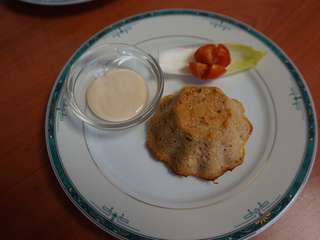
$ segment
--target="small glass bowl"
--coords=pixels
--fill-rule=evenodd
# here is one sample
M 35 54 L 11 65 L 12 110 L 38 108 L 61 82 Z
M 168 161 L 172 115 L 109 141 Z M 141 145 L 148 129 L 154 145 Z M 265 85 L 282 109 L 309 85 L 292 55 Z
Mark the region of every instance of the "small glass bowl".
M 138 48 L 130 45 L 105 43 L 92 47 L 75 62 L 68 73 L 65 88 L 66 101 L 69 108 L 79 119 L 88 124 L 97 128 L 105 130 L 116 130 L 129 128 L 142 123 L 150 117 L 156 109 L 158 105 L 164 89 L 164 80 L 162 71 L 158 63 L 152 56 Z M 86 91 L 93 81 L 107 72 L 113 69 L 120 69 L 118 68 L 130 69 L 141 75 L 145 80 L 148 91 L 148 99 L 143 109 L 138 114 L 127 120 L 121 121 L 110 121 L 102 119 L 95 115 L 87 106 Z

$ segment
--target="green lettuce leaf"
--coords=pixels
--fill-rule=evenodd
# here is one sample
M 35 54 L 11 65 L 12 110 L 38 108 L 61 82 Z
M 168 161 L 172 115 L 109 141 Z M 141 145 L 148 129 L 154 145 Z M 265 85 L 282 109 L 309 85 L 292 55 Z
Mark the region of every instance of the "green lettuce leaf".
M 239 44 L 225 43 L 227 44 L 223 44 L 229 49 L 231 56 L 231 63 L 227 68 L 227 72 L 223 75 L 228 75 L 236 73 L 247 70 L 256 66 L 261 59 L 266 55 L 266 52 L 259 51 L 250 46 Z

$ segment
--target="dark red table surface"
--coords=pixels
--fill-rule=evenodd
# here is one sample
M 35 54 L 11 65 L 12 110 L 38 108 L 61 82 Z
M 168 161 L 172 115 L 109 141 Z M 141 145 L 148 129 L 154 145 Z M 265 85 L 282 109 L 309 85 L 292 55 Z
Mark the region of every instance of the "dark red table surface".
M 185 0 L 178 1 L 162 0 L 98 0 L 84 5 L 61 7 L 41 7 L 13 1 L 0 1 L 0 87 L 1 91 L 0 106 L 1 112 L 0 157 L 0 219 L 0 239 L 115 239 L 99 229 L 82 215 L 67 198 L 58 183 L 51 169 L 47 155 L 44 134 L 45 111 L 50 91 L 58 73 L 71 55 L 90 36 L 108 25 L 123 18 L 146 11 L 167 8 L 195 8 L 217 12 L 233 17 L 251 25 L 271 38 L 284 50 L 300 69 L 311 90 L 318 113 L 320 106 L 320 1 L 316 0 Z M 320 240 L 320 163 L 317 157 L 311 176 L 305 188 L 292 208 L 282 216 L 280 220 L 254 239 L 261 240 L 270 239 L 274 240 L 299 239 Z

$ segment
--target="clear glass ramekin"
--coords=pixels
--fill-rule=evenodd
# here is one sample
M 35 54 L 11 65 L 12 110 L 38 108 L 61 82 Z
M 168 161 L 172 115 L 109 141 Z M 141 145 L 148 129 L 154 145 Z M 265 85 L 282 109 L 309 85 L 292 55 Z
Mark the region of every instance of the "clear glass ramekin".
M 65 94 L 68 107 L 79 119 L 88 124 L 97 128 L 105 130 L 116 130 L 129 128 L 144 122 L 151 116 L 158 106 L 164 87 L 164 80 L 162 71 L 158 63 L 151 55 L 136 47 L 125 44 L 117 44 L 105 43 L 94 46 L 82 55 L 72 66 L 68 72 L 65 87 Z M 118 69 L 120 68 L 129 69 L 134 71 L 141 75 L 145 80 L 148 91 L 148 99 L 143 109 L 138 114 L 127 120 L 121 121 L 109 121 L 100 118 L 90 111 L 87 104 L 86 96 L 86 92 L 92 81 L 96 79 L 112 69 Z

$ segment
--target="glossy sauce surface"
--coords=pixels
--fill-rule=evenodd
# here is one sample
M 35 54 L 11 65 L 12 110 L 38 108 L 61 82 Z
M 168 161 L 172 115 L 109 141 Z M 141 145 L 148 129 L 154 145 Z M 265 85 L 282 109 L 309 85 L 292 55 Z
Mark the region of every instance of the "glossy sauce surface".
M 93 81 L 87 90 L 87 102 L 91 111 L 100 118 L 111 121 L 122 121 L 127 120 L 135 116 L 142 110 L 146 103 L 148 95 L 148 93 L 144 78 L 139 74 L 132 70 L 126 69 L 115 69 L 107 72 L 102 76 Z

